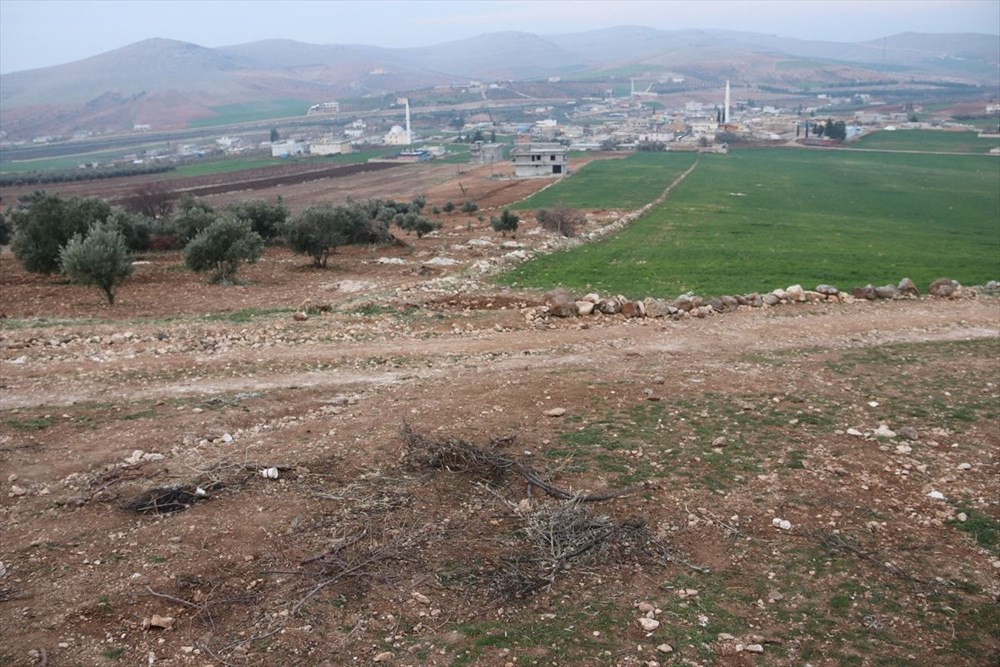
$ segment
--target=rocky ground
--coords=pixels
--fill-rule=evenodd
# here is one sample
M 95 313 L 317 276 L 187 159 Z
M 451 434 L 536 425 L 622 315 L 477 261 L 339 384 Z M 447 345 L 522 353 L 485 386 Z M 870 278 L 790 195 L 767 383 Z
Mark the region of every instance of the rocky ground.
M 21 273 L 6 250 L 0 256 L 0 462 L 0 628 L 0 665 L 306 665 L 697 665 L 992 664 L 1000 656 L 999 605 L 1000 302 L 990 294 L 874 300 L 850 297 L 764 300 L 756 307 L 727 302 L 721 314 L 709 302 L 661 317 L 628 317 L 610 304 L 588 316 L 557 318 L 544 295 L 490 286 L 484 274 L 552 241 L 531 225 L 512 243 L 457 215 L 443 230 L 408 247 L 345 249 L 327 272 L 310 270 L 303 259 L 274 248 L 234 286 L 206 286 L 172 255 L 149 257 L 110 309 L 95 291 Z M 590 217 L 591 227 L 618 217 L 605 211 Z

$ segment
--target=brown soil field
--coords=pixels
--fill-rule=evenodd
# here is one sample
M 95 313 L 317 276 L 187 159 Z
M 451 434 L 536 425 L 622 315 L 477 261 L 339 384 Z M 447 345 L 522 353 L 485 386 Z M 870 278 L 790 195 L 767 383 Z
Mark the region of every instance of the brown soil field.
M 436 233 L 401 246 L 340 249 L 325 271 L 278 247 L 241 272 L 239 285 L 209 285 L 183 268 L 176 252 L 148 256 L 108 308 L 96 290 L 22 272 L 5 248 L 0 261 L 0 665 L 796 665 L 994 665 L 1000 653 L 1000 496 L 1000 302 L 994 297 L 787 305 L 678 320 L 601 315 L 557 320 L 539 313 L 545 295 L 492 286 L 473 266 L 514 249 L 475 218 L 455 214 Z M 412 175 L 433 200 L 468 198 L 501 206 L 545 184 L 498 180 L 443 164 L 440 171 L 399 168 L 341 178 L 389 195 Z M 549 238 L 528 219 L 516 242 L 531 249 Z M 294 184 L 293 207 L 324 195 Z M 292 318 L 298 308 L 312 308 L 307 321 Z

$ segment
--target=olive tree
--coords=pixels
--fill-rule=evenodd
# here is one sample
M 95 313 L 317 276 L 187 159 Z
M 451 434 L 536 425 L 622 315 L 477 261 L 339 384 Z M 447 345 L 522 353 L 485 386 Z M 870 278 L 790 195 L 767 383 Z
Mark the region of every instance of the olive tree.
M 231 282 L 242 263 L 254 264 L 263 253 L 264 243 L 260 235 L 253 231 L 249 221 L 241 219 L 230 213 L 223 213 L 217 217 L 188 243 L 184 251 L 185 264 L 196 272 L 212 272 L 211 282 Z
M 133 271 L 132 261 L 125 238 L 113 222 L 105 222 L 92 227 L 86 235 L 76 234 L 60 251 L 60 263 L 62 272 L 74 283 L 100 287 L 109 305 L 115 302 L 115 290 Z
M 111 207 L 103 200 L 96 198 L 63 197 L 58 194 L 37 191 L 21 198 L 16 208 L 11 211 L 10 215 L 14 228 L 11 250 L 27 272 L 55 274 L 60 271 L 60 251 L 76 234 L 85 234 L 92 224 L 106 220 L 111 212 Z

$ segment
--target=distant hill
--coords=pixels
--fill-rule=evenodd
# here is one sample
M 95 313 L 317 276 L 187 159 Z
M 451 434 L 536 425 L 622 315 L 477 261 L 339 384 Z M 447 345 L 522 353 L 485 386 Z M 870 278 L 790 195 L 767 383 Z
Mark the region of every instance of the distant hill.
M 160 128 L 183 127 L 194 121 L 216 117 L 220 107 L 274 100 L 302 100 L 303 104 L 339 98 L 391 93 L 458 81 L 508 79 L 543 79 L 550 76 L 586 76 L 605 71 L 668 71 L 710 84 L 729 78 L 752 84 L 794 84 L 802 82 L 864 82 L 894 77 L 997 87 L 1000 83 L 1000 36 L 980 34 L 901 34 L 867 42 L 845 43 L 801 40 L 760 34 L 712 30 L 665 31 L 638 26 L 623 26 L 574 34 L 488 33 L 476 37 L 417 48 L 388 48 L 365 45 L 316 45 L 287 40 L 267 40 L 212 49 L 170 39 L 150 39 L 70 64 L 0 75 L 0 127 L 11 138 L 130 128 L 138 122 Z

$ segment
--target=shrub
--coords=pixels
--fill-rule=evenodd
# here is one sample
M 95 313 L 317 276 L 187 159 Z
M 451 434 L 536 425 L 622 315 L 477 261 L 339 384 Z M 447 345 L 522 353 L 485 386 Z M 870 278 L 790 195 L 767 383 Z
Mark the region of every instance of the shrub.
M 539 223 L 543 228 L 566 237 L 573 237 L 577 235 L 579 226 L 583 224 L 583 217 L 578 211 L 561 206 L 551 209 L 540 209 L 536 216 Z
M 110 221 L 93 226 L 85 237 L 79 234 L 73 237 L 60 252 L 60 261 L 62 270 L 73 284 L 95 285 L 101 289 L 110 305 L 114 303 L 116 287 L 132 273 L 133 269 L 131 257 L 124 237 L 114 222 Z
M 151 219 L 156 219 L 169 216 L 173 208 L 173 195 L 162 181 L 152 181 L 138 185 L 124 202 L 126 209 L 145 216 Z
M 491 217 L 491 225 L 494 230 L 500 232 L 505 236 L 510 231 L 515 239 L 519 221 L 519 217 L 508 209 L 504 209 L 499 217 Z
M 464 213 L 471 214 L 475 212 L 479 209 L 478 205 L 474 202 L 470 201 L 466 201 L 462 206 L 462 210 Z
M 135 252 L 143 252 L 151 249 L 151 226 L 149 220 L 142 215 L 131 213 L 123 209 L 114 209 L 106 221 L 119 231 L 129 249 Z
M 445 213 L 451 213 L 456 209 L 455 204 L 451 201 L 447 201 L 444 205 L 442 209 Z
M 415 232 L 418 238 L 430 232 L 440 228 L 440 224 L 414 212 L 410 212 L 403 214 L 398 214 L 394 220 L 399 227 L 405 231 L 410 232 Z
M 367 222 L 367 216 L 362 216 L 362 209 L 343 206 L 318 205 L 306 208 L 291 218 L 284 227 L 284 235 L 287 245 L 295 252 L 308 255 L 312 258 L 314 268 L 325 268 L 329 257 L 335 250 L 337 246 L 349 244 L 353 229 L 361 220 L 352 220 L 355 216 Z
M 216 218 L 214 210 L 210 205 L 186 193 L 182 196 L 177 205 L 177 209 L 172 219 L 174 231 L 183 244 L 187 244 L 199 233 L 210 225 Z
M 264 243 L 260 235 L 252 230 L 249 222 L 238 218 L 229 212 L 219 216 L 189 242 L 185 249 L 185 264 L 193 270 L 200 272 L 212 271 L 212 282 L 230 282 L 235 276 L 241 263 L 255 263 L 263 252 Z
M 11 214 L 14 229 L 11 250 L 27 271 L 38 273 L 57 273 L 60 267 L 60 251 L 76 234 L 84 235 L 92 224 L 106 220 L 111 212 L 110 206 L 103 200 L 96 198 L 64 198 L 57 194 L 50 194 L 43 191 L 37 191 L 22 198 Z
M 231 204 L 225 208 L 238 217 L 249 221 L 253 230 L 261 236 L 266 241 L 274 239 L 280 235 L 282 226 L 288 218 L 289 212 L 280 197 L 275 204 L 263 199 L 250 200 Z
M 9 224 L 5 215 L 0 211 L 0 246 L 7 245 L 10 241 L 10 231 Z

